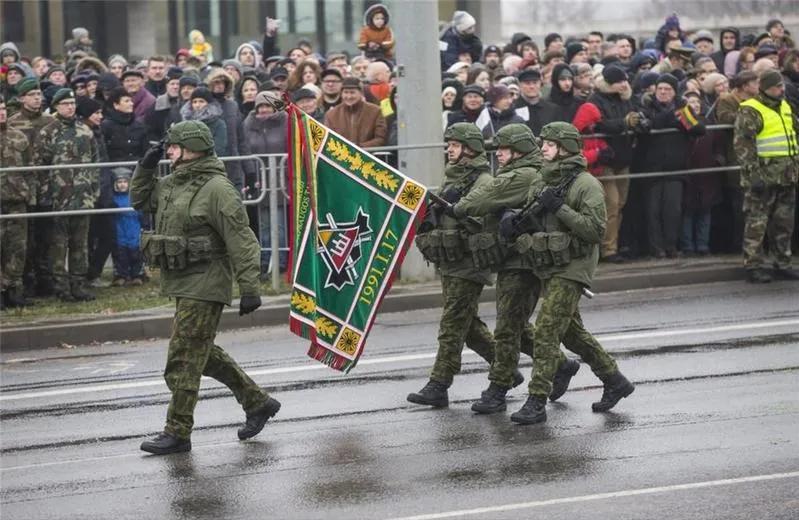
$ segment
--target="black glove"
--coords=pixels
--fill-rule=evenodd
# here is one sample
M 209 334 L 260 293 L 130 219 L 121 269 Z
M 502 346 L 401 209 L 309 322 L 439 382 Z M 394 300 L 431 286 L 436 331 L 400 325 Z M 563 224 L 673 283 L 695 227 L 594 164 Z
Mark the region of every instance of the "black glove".
M 564 203 L 563 197 L 556 194 L 552 188 L 548 187 L 541 192 L 539 200 L 542 205 L 552 214 L 556 213 Z
M 159 141 L 158 143 L 150 147 L 139 162 L 142 168 L 153 169 L 157 167 L 164 153 L 164 141 Z
M 609 146 L 608 146 L 600 150 L 597 160 L 599 164 L 604 165 L 609 165 L 615 157 L 615 151 Z
M 240 301 L 239 315 L 242 316 L 250 313 L 254 311 L 262 305 L 261 297 L 257 295 L 242 295 Z
M 765 192 L 766 188 L 765 182 L 761 179 L 757 179 L 752 181 L 750 185 L 750 190 L 753 194 L 757 195 L 761 195 Z
M 442 191 L 440 197 L 445 200 L 450 204 L 454 204 L 458 202 L 462 196 L 459 190 L 451 186 Z
M 520 210 L 514 210 L 510 209 L 504 211 L 499 223 L 499 234 L 504 238 L 508 240 L 514 239 L 516 234 L 516 220 Z

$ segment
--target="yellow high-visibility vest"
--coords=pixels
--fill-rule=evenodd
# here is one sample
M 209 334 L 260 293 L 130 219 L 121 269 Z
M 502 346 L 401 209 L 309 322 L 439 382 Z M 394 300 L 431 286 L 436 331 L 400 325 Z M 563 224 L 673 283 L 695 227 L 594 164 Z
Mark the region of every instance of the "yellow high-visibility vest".
M 759 157 L 785 157 L 799 154 L 796 131 L 793 125 L 792 112 L 789 104 L 783 99 L 781 103 L 779 112 L 765 105 L 756 99 L 752 98 L 741 103 L 741 106 L 747 106 L 756 110 L 761 116 L 763 123 L 763 128 L 756 137 L 757 152 Z

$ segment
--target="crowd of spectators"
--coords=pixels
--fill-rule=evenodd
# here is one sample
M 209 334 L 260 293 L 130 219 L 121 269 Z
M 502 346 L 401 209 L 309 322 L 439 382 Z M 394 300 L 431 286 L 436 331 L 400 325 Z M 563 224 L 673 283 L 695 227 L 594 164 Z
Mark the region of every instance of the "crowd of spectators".
M 635 174 L 735 165 L 731 131 L 707 131 L 708 125 L 733 123 L 739 104 L 757 93 L 759 74 L 772 69 L 781 71 L 794 113 L 799 110 L 799 54 L 780 20 L 769 20 L 764 31 L 745 35 L 732 26 L 714 34 L 707 30 L 685 31 L 676 15 L 669 16 L 654 36 L 641 38 L 595 31 L 569 37 L 551 32 L 540 43 L 524 33 L 515 33 L 507 43 L 484 46 L 477 34 L 477 20 L 466 11 L 457 11 L 440 33 L 442 127 L 465 121 L 476 123 L 488 140 L 506 124 L 524 122 L 536 134 L 551 121 L 571 121 L 584 135 L 584 152 L 591 172 L 603 180 L 608 216 L 607 234 L 602 244 L 602 260 L 612 262 L 650 255 L 657 258 L 741 251 L 742 192 L 735 171 L 635 179 Z M 28 57 L 11 41 L 0 45 L 0 88 L 8 113 L 8 125 L 24 131 L 30 142 L 29 164 L 46 164 L 42 130 L 54 121 L 75 120 L 92 132 L 96 146 L 91 154 L 59 155 L 68 162 L 114 162 L 139 160 L 151 142 L 162 139 L 170 125 L 181 120 L 201 120 L 211 129 L 219 157 L 285 153 L 287 116 L 282 109 L 286 98 L 359 146 L 397 145 L 397 74 L 389 10 L 380 3 L 367 9 L 357 45 L 360 53 L 331 52 L 323 56 L 305 39 L 283 53 L 277 46 L 278 23 L 268 17 L 262 39 L 242 43 L 230 59 L 215 59 L 214 49 L 199 30 L 191 31 L 187 46 L 171 55 L 156 55 L 140 60 L 114 54 L 103 60 L 95 54 L 88 30 L 76 28 L 62 58 Z M 148 273 L 135 253 L 135 231 L 148 222 L 132 214 L 92 216 L 88 232 L 85 270 L 70 258 L 70 277 L 96 285 L 110 254 L 114 260 L 114 285 L 141 284 Z M 57 294 L 67 300 L 91 296 L 85 290 L 70 294 L 54 285 L 49 243 L 53 241 L 53 224 L 48 218 L 31 220 L 25 281 L 26 295 Z M 130 204 L 124 194 L 133 168 L 99 168 L 94 192 L 69 208 L 109 208 Z M 262 188 L 254 161 L 228 161 L 228 176 L 246 200 L 256 197 Z M 265 248 L 269 248 L 269 210 L 263 202 L 250 215 Z M 268 250 L 262 256 L 263 269 L 285 269 L 287 256 L 284 250 L 274 260 Z M 28 211 L 51 211 L 53 202 L 42 196 L 29 200 Z M 38 173 L 36 193 L 45 194 L 51 175 Z M 281 223 L 279 247 L 286 248 L 286 228 Z M 59 107 L 74 103 L 73 115 Z M 285 200 L 281 198 L 279 215 L 285 213 Z

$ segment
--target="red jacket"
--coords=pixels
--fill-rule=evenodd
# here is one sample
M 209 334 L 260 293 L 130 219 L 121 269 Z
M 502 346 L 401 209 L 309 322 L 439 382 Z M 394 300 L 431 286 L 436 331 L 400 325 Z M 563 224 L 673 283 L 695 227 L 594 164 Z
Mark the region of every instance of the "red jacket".
M 600 111 L 595 104 L 586 102 L 579 107 L 574 117 L 573 124 L 581 134 L 588 135 L 596 133 L 595 126 L 602 118 Z M 600 151 L 608 146 L 605 140 L 600 138 L 583 138 L 583 152 L 588 164 L 589 170 L 593 175 L 597 176 L 601 175 L 604 165 L 599 164 L 598 160 Z

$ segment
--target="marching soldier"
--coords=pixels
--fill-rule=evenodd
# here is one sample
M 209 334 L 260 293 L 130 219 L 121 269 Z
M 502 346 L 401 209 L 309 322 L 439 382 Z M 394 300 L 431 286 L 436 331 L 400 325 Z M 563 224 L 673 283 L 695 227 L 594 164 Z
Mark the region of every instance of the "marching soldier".
M 37 163 L 49 165 L 80 164 L 97 162 L 97 148 L 92 131 L 83 123 L 76 119 L 76 100 L 73 90 L 64 88 L 57 91 L 50 106 L 56 111 L 56 118 L 41 130 L 34 148 Z M 86 290 L 88 267 L 88 234 L 90 217 L 86 214 L 76 216 L 58 217 L 54 219 L 49 255 L 52 261 L 56 295 L 63 301 L 91 301 L 96 297 Z M 45 183 L 39 185 L 38 203 L 43 206 L 51 206 L 56 211 L 92 209 L 99 192 L 99 174 L 96 168 L 54 169 Z M 69 274 L 66 269 L 67 253 L 69 257 Z
M 26 255 L 28 226 L 25 217 L 0 221 L 0 237 L 1 249 L 0 278 L 3 294 L 2 306 L 10 307 L 23 307 L 31 304 L 24 297 L 23 276 Z M 3 214 L 26 214 L 28 205 L 35 205 L 35 182 L 31 182 L 32 178 L 30 173 L 20 172 L 11 172 L 0 175 L 0 202 Z M 5 100 L 0 95 L 0 164 L 4 167 L 19 167 L 29 165 L 31 152 L 28 140 L 24 133 L 8 126 Z
M 799 280 L 799 272 L 791 268 L 791 241 L 795 224 L 797 173 L 799 169 L 799 146 L 797 142 L 797 119 L 785 97 L 784 80 L 779 72 L 771 70 L 761 74 L 758 95 L 741 103 L 739 112 L 735 122 L 734 146 L 741 169 L 741 185 L 744 190 L 744 206 L 745 222 L 743 242 L 743 259 L 747 274 L 747 280 L 751 283 L 767 283 L 773 279 L 767 268 L 767 257 L 762 247 L 767 235 L 769 239 L 769 249 L 774 258 L 774 275 L 782 279 Z
M 247 214 L 235 187 L 228 179 L 223 162 L 214 155 L 214 142 L 208 127 L 199 121 L 185 121 L 171 127 L 167 135 L 167 154 L 173 165 L 173 174 L 159 180 L 154 176 L 163 151 L 163 144 L 154 145 L 139 163 L 132 182 L 131 203 L 138 210 L 155 214 L 155 230 L 142 236 L 142 250 L 148 263 L 161 268 L 161 292 L 176 299 L 176 311 L 164 376 L 172 395 L 163 434 L 141 444 L 142 451 L 159 454 L 190 451 L 194 412 L 202 375 L 214 378 L 229 387 L 246 413 L 246 423 L 237 431 L 240 440 L 256 436 L 280 408 L 280 403 L 257 386 L 226 352 L 213 343 L 223 308 L 231 303 L 234 276 L 241 293 L 239 315 L 255 311 L 261 304 L 259 283 L 260 247 L 249 225 Z
M 538 175 L 541 164 L 541 153 L 529 128 L 523 124 L 511 124 L 500 129 L 494 137 L 493 144 L 500 167 L 493 180 L 471 191 L 447 211 L 457 217 L 471 216 L 484 218 L 486 231 L 470 238 L 470 247 L 476 260 L 498 271 L 496 292 L 497 320 L 494 336 L 496 342 L 495 355 L 489 371 L 489 386 L 472 406 L 473 411 L 484 415 L 506 410 L 506 392 L 520 382 L 515 377 L 521 351 L 533 356 L 533 342 L 528 323 L 537 302 L 540 290 L 540 283 L 528 261 L 523 257 L 507 249 L 505 242 L 499 235 L 498 219 L 496 215 L 506 209 L 520 207 L 524 204 L 530 186 Z M 579 367 L 579 363 L 571 362 L 561 352 L 558 386 L 553 392 L 555 400 L 565 391 L 571 378 Z
M 541 133 L 544 164 L 539 176 L 535 176 L 529 191 L 527 208 L 535 201 L 543 210 L 531 233 L 522 234 L 516 241 L 514 248 L 529 259 L 535 273 L 543 281 L 544 297 L 534 327 L 535 346 L 532 375 L 529 385 L 529 397 L 522 409 L 511 415 L 511 420 L 518 423 L 531 424 L 546 421 L 545 404 L 553 389 L 553 381 L 563 365 L 563 355 L 559 347 L 561 343 L 581 357 L 604 384 L 602 399 L 591 406 L 596 413 L 610 410 L 622 398 L 631 394 L 635 388 L 619 371 L 615 362 L 583 325 L 578 308 L 582 289 L 591 285 L 599 256 L 599 246 L 605 231 L 606 215 L 603 186 L 586 170 L 586 162 L 580 151 L 580 133 L 570 123 L 554 122 L 543 127 Z
M 430 209 L 428 215 L 417 236 L 417 245 L 425 258 L 436 265 L 440 272 L 444 303 L 438 337 L 439 346 L 428 384 L 418 392 L 409 394 L 407 400 L 413 403 L 441 408 L 448 405 L 448 389 L 461 367 L 461 355 L 464 343 L 490 364 L 494 358 L 495 339 L 486 325 L 477 315 L 479 298 L 484 286 L 493 283 L 491 271 L 488 267 L 479 268 L 474 265 L 468 245 L 469 237 L 473 235 L 463 222 L 442 213 L 440 207 L 434 204 Z M 493 178 L 485 152 L 482 132 L 473 123 L 456 123 L 447 129 L 444 136 L 447 146 L 447 164 L 440 197 L 451 203 L 491 182 Z M 517 370 L 513 387 L 523 382 L 523 377 Z

